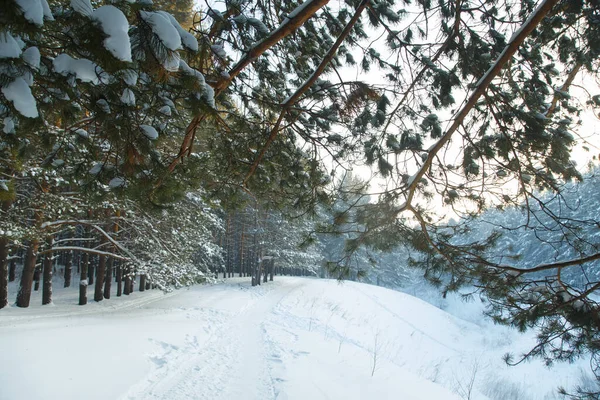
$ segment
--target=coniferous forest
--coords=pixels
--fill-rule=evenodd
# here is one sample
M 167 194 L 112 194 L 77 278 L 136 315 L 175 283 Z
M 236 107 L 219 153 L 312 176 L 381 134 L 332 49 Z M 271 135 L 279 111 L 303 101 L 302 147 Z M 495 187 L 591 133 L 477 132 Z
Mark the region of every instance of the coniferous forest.
M 302 1 L 224 0 L 208 2 L 143 0 L 0 0 L 0 307 L 29 308 L 33 292 L 41 291 L 42 305 L 52 304 L 53 283 L 78 289 L 79 306 L 147 290 L 167 291 L 244 276 L 254 287 L 287 275 L 357 281 L 398 289 L 422 280 L 431 283 L 445 297 L 452 293 L 487 299 L 486 314 L 496 323 L 537 332 L 536 341 L 525 354 L 507 354 L 504 361 L 511 365 L 538 358 L 549 364 L 589 357 L 591 373 L 600 381 L 600 227 L 598 167 L 600 112 L 600 2 L 596 0 L 388 0 Z M 561 393 L 570 398 L 599 398 L 600 390 L 579 387 Z

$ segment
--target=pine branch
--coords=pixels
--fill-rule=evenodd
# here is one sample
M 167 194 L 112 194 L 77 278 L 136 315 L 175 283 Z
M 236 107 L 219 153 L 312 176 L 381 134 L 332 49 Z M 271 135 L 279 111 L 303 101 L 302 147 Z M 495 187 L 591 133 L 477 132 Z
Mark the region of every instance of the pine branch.
M 281 130 L 281 124 L 286 113 L 299 99 L 317 80 L 336 54 L 338 49 L 345 40 L 360 17 L 361 13 L 367 6 L 370 0 L 363 0 L 357 9 L 351 20 L 348 23 L 336 41 L 330 49 L 314 72 L 296 91 L 281 104 L 282 109 L 276 123 L 271 132 L 266 142 L 259 153 L 243 182 L 243 186 L 246 186 L 247 182 L 253 175 L 258 167 L 270 145 Z
M 281 24 L 275 31 L 252 47 L 232 68 L 228 73 L 228 76 L 221 79 L 213 86 L 215 90 L 215 96 L 221 93 L 231 83 L 233 79 L 253 61 L 282 40 L 285 37 L 292 33 L 301 26 L 319 10 L 329 2 L 329 0 L 306 0 L 307 5 L 302 5 L 304 7 L 297 15 Z
M 222 93 L 231 83 L 235 77 L 249 65 L 253 61 L 300 27 L 320 9 L 327 4 L 330 0 L 306 0 L 307 5 L 298 13 L 292 18 L 282 24 L 267 37 L 260 41 L 249 50 L 246 55 L 239 60 L 228 73 L 228 77 L 223 77 L 215 83 L 211 84 L 215 91 L 215 97 Z M 198 125 L 204 120 L 205 115 L 196 115 L 192 120 L 188 126 L 179 152 L 175 159 L 169 164 L 167 174 L 171 173 L 187 153 L 189 155 Z M 165 177 L 164 175 L 155 185 L 155 189 L 161 186 Z
M 567 77 L 566 81 L 565 81 L 560 90 L 560 92 L 567 92 L 569 88 L 579 71 L 583 64 L 580 60 L 575 65 Z M 555 92 L 550 106 L 547 111 L 545 116 L 548 118 L 552 116 L 555 111 L 560 95 Z
M 485 92 L 492 81 L 506 65 L 511 59 L 520 46 L 542 20 L 558 2 L 558 0 L 544 0 L 523 24 L 519 30 L 512 38 L 496 61 L 477 83 L 475 91 L 471 94 L 466 103 L 456 115 L 452 124 L 446 132 L 428 151 L 428 157 L 418 171 L 411 179 L 407 189 L 407 193 L 406 202 L 398 210 L 398 214 L 408 209 L 414 197 L 419 182 L 423 177 L 431 166 L 434 158 L 437 154 L 450 140 L 479 99 Z
M 41 255 L 59 251 L 78 251 L 93 254 L 110 257 L 126 261 L 130 261 L 130 258 L 125 257 L 114 253 L 98 250 L 83 247 L 75 246 L 58 246 L 60 247 L 55 247 L 38 252 L 37 255 Z

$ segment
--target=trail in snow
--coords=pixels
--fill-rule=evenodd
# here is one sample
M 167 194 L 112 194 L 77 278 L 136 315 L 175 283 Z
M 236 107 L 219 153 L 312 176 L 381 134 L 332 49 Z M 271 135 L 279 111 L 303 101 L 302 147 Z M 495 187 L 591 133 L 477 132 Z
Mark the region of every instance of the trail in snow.
M 54 306 L 39 306 L 36 298 L 31 309 L 8 308 L 0 311 L 0 400 L 36 399 L 137 400 L 220 400 L 389 399 L 420 400 L 441 399 L 504 400 L 509 398 L 539 400 L 556 399 L 556 386 L 572 387 L 580 383 L 587 360 L 572 365 L 558 364 L 551 371 L 537 361 L 509 369 L 501 360 L 503 353 L 526 351 L 535 341 L 535 334 L 523 335 L 480 319 L 481 305 L 456 303 L 458 318 L 407 294 L 352 282 L 341 284 L 329 280 L 277 277 L 275 281 L 252 288 L 247 278 L 235 278 L 216 285 L 198 286 L 165 295 L 156 291 L 139 293 L 81 307 L 76 305 L 77 289 L 56 289 Z M 469 394 L 464 391 L 473 382 Z
M 162 355 L 156 357 L 156 366 L 146 378 L 129 391 L 125 398 L 130 399 L 238 399 L 274 399 L 275 395 L 267 363 L 280 361 L 265 349 L 263 323 L 283 298 L 307 282 L 299 280 L 291 282 L 277 282 L 255 289 L 259 291 L 251 302 L 239 304 L 239 308 L 228 315 L 228 320 L 220 325 L 201 346 L 195 338 L 186 346 L 182 348 L 165 347 Z M 203 292 L 198 292 L 199 301 L 206 302 L 202 297 Z M 199 325 L 211 322 L 199 320 Z M 218 302 L 214 297 L 209 303 Z M 244 286 L 240 286 L 239 290 L 244 290 Z

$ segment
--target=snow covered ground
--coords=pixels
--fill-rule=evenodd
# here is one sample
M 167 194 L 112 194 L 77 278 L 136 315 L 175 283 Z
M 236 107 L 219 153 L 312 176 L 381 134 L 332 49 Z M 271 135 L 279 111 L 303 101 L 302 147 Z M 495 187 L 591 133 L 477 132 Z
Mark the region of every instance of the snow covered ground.
M 304 278 L 276 277 L 275 281 L 252 289 L 247 279 L 234 278 L 212 286 L 198 286 L 168 294 L 155 291 L 134 294 L 80 307 L 76 305 L 76 289 L 56 289 L 54 305 L 41 306 L 36 292 L 30 309 L 8 308 L 0 311 L 0 399 L 277 399 L 281 400 L 302 399 L 555 399 L 558 385 L 569 387 L 579 384 L 588 366 L 584 360 L 576 364 L 560 364 L 549 370 L 537 361 L 507 368 L 500 358 L 507 350 L 518 354 L 532 345 L 534 337 L 491 324 L 478 316 L 482 305 L 446 299 L 444 305 L 454 316 L 410 295 L 364 284 Z

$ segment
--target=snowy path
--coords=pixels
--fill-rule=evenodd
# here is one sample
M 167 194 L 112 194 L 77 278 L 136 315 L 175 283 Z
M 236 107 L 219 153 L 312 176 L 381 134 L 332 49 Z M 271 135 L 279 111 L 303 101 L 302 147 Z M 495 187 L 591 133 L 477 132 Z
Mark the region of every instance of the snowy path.
M 569 387 L 579 384 L 586 360 L 573 365 L 559 364 L 551 371 L 537 361 L 509 369 L 502 361 L 502 355 L 508 351 L 519 353 L 532 345 L 534 337 L 493 325 L 480 318 L 481 305 L 456 303 L 452 315 L 412 296 L 372 286 L 349 282 L 342 284 L 329 280 L 277 277 L 275 281 L 252 288 L 246 278 L 236 278 L 211 286 L 198 286 L 165 295 L 157 291 L 138 293 L 80 307 L 76 305 L 77 289 L 56 289 L 54 306 L 42 306 L 37 292 L 30 309 L 11 308 L 0 310 L 0 400 L 66 400 L 70 399 L 103 400 L 289 400 L 362 399 L 445 400 L 556 399 L 555 390 L 558 385 Z
M 157 367 L 151 374 L 128 393 L 126 399 L 180 399 L 189 398 L 212 399 L 236 399 L 261 400 L 274 399 L 274 393 L 267 363 L 268 357 L 264 344 L 264 321 L 284 297 L 294 290 L 304 285 L 307 281 L 296 281 L 291 283 L 272 282 L 262 293 L 255 295 L 253 301 L 239 305 L 240 309 L 228 315 L 228 320 L 213 332 L 204 344 L 200 345 L 195 335 L 186 347 L 177 349 L 167 346 L 163 355 L 155 357 Z M 218 299 L 213 298 L 209 301 L 219 303 Z M 200 326 L 207 321 L 198 320 Z

